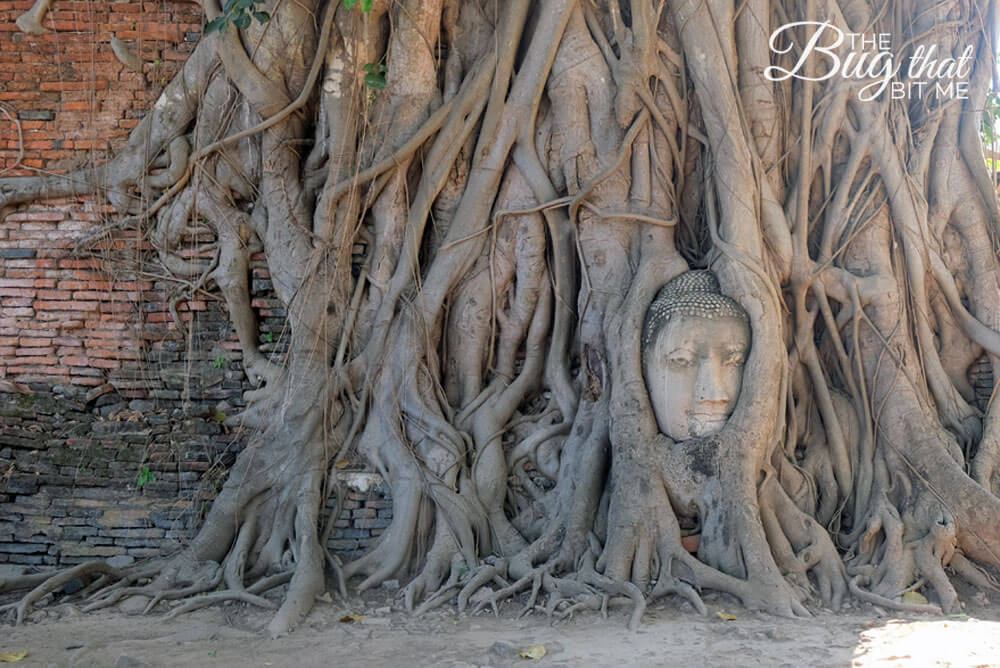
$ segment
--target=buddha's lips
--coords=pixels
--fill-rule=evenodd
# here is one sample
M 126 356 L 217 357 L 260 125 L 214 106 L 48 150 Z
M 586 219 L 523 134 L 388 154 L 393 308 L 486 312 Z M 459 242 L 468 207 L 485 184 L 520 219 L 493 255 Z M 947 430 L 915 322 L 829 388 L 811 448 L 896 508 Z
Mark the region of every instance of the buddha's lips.
M 728 413 L 724 410 L 720 411 L 692 411 L 688 413 L 690 418 L 702 422 L 709 422 L 724 421 L 728 419 Z

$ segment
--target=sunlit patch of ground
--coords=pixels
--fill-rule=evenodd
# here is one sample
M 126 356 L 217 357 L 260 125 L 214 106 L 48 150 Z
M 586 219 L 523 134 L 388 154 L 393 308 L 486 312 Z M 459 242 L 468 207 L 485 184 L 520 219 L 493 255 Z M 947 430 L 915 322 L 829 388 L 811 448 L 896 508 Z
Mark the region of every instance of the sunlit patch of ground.
M 962 616 L 956 616 L 943 619 L 916 621 L 892 619 L 877 624 L 861 633 L 853 665 L 858 666 L 902 667 L 919 666 L 1000 666 L 1000 622 L 985 620 Z

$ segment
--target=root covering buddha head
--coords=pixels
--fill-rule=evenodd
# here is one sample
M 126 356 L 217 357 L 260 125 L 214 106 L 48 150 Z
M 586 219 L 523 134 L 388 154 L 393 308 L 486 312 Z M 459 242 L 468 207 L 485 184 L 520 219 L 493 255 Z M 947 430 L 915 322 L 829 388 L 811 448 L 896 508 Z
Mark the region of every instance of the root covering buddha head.
M 676 441 L 711 435 L 720 431 L 735 407 L 741 388 L 743 366 L 750 347 L 750 330 L 747 314 L 737 302 L 721 293 L 719 283 L 712 272 L 705 270 L 687 271 L 674 278 L 661 289 L 647 311 L 642 341 L 642 363 L 644 377 L 660 431 Z

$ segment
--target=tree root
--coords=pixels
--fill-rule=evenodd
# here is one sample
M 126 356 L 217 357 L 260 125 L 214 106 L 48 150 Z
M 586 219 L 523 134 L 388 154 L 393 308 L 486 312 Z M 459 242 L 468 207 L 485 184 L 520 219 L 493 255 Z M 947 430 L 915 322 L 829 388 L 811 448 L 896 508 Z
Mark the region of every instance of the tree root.
M 217 603 L 228 601 L 239 601 L 259 606 L 271 610 L 277 607 L 273 602 L 244 590 L 225 590 L 193 597 L 167 613 L 165 619 L 171 619 L 179 615 Z
M 890 609 L 903 612 L 920 613 L 927 613 L 939 615 L 943 614 L 941 608 L 932 604 L 906 603 L 895 601 L 863 589 L 862 590 L 861 585 L 866 576 L 858 574 L 849 579 L 848 583 L 851 593 L 859 599 L 869 603 Z
M 36 0 L 32 7 L 26 12 L 18 17 L 15 22 L 18 28 L 23 32 L 27 34 L 38 35 L 52 32 L 41 24 L 44 19 L 52 4 L 53 0 Z
M 20 625 L 35 603 L 65 584 L 75 579 L 84 577 L 94 574 L 106 575 L 114 579 L 122 579 L 126 575 L 120 570 L 112 567 L 103 561 L 90 561 L 57 573 L 49 577 L 23 597 L 20 601 L 0 607 L 0 614 L 12 610 L 16 611 L 15 620 L 15 625 Z M 23 579 L 21 583 L 29 583 L 29 579 Z

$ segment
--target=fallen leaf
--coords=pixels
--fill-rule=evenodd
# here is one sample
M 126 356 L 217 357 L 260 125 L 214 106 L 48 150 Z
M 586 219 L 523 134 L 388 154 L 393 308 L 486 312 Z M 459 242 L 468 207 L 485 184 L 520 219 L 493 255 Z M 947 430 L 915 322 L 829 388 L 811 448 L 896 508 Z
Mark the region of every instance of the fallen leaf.
M 17 662 L 22 660 L 28 656 L 28 651 L 22 651 L 20 652 L 9 652 L 0 654 L 0 662 Z
M 350 464 L 350 460 L 339 460 L 334 463 L 334 467 L 339 470 L 347 468 Z
M 716 612 L 716 615 L 721 619 L 727 621 L 733 621 L 739 618 L 735 615 L 719 611 L 721 612 Z
M 351 623 L 361 621 L 364 617 L 361 615 L 346 615 L 338 620 L 342 623 Z
M 542 659 L 546 654 L 546 649 L 544 645 L 533 645 L 519 652 L 521 657 L 527 659 Z
M 917 591 L 910 591 L 903 594 L 902 598 L 902 602 L 907 603 L 924 604 L 924 605 L 928 604 L 928 599 Z

